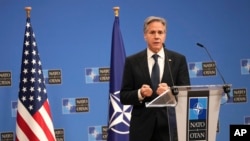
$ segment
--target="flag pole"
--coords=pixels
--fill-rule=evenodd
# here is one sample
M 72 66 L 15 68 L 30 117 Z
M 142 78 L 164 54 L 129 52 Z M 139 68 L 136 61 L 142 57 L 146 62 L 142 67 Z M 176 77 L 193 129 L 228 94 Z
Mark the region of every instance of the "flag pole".
M 29 19 L 30 17 L 30 12 L 32 8 L 30 7 L 25 7 L 26 13 L 26 15 Z
M 119 9 L 121 8 L 117 7 L 113 7 L 114 13 L 116 18 L 117 17 L 119 16 Z

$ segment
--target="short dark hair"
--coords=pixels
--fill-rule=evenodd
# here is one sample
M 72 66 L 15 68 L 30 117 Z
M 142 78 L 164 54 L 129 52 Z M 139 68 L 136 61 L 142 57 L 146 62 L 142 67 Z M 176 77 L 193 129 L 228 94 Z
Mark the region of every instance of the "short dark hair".
M 144 22 L 143 32 L 145 33 L 146 30 L 148 25 L 152 22 L 157 21 L 161 22 L 167 29 L 167 22 L 164 18 L 155 16 L 150 16 L 146 18 Z

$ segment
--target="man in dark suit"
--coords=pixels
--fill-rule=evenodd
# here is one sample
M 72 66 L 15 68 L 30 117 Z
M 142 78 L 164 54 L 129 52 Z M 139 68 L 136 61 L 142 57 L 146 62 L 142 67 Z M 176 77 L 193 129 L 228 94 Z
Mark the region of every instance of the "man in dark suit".
M 190 85 L 190 81 L 186 59 L 183 55 L 173 51 L 169 50 L 164 47 L 164 43 L 166 38 L 167 28 L 167 24 L 165 19 L 160 17 L 151 16 L 145 19 L 144 26 L 144 38 L 147 44 L 147 48 L 137 53 L 126 58 L 123 77 L 122 86 L 120 94 L 120 99 L 122 104 L 127 105 L 133 105 L 133 109 L 131 114 L 130 127 L 130 141 L 170 141 L 170 136 L 173 136 L 170 133 L 169 124 L 170 124 L 168 116 L 168 108 L 164 107 L 154 108 L 145 108 L 145 102 L 149 102 L 168 89 L 173 85 L 177 86 L 184 85 Z M 155 62 L 156 62 L 158 69 L 158 83 L 156 84 L 156 88 L 154 88 L 153 80 L 151 80 L 151 75 L 153 67 Z M 157 53 L 157 60 L 153 59 L 152 56 Z M 168 70 L 171 69 L 171 72 Z M 173 77 L 173 81 L 171 80 Z

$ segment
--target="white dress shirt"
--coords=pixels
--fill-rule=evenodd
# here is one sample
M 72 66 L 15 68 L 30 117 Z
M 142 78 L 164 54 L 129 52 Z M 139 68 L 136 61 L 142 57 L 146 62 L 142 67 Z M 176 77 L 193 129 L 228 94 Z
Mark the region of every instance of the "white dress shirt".
M 160 81 L 162 78 L 164 69 L 165 59 L 165 55 L 163 47 L 157 54 L 159 55 L 158 59 L 158 63 L 160 71 Z M 147 49 L 147 59 L 149 71 L 150 77 L 151 75 L 152 69 L 155 62 L 152 56 L 156 53 L 152 52 L 148 47 Z M 141 95 L 140 88 L 138 91 L 138 97 L 141 102 L 144 98 Z

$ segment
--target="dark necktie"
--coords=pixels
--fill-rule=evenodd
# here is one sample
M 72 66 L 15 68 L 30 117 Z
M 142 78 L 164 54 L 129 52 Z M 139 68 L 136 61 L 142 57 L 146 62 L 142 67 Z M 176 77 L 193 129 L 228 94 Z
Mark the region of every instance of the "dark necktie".
M 156 54 L 155 54 L 152 56 L 155 61 L 154 65 L 153 66 L 151 75 L 151 79 L 153 86 L 153 91 L 155 91 L 156 90 L 158 85 L 160 81 L 160 72 L 158 62 L 158 57 L 160 57 Z

